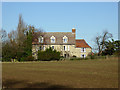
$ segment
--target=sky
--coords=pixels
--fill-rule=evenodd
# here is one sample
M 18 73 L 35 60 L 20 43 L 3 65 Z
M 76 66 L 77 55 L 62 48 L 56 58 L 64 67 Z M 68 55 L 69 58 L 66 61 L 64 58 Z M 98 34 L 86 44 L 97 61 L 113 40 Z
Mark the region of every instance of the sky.
M 19 18 L 19 14 L 22 14 L 23 19 L 26 24 L 35 26 L 35 28 L 40 28 L 44 30 L 46 32 L 71 32 L 72 30 L 72 28 L 76 28 L 76 39 L 85 39 L 88 44 L 92 47 L 94 47 L 94 39 L 96 35 L 102 34 L 103 31 L 106 30 L 111 33 L 113 34 L 113 39 L 118 40 L 118 3 L 116 2 L 3 2 L 2 5 L 2 28 L 9 32 L 12 30 L 16 30 Z

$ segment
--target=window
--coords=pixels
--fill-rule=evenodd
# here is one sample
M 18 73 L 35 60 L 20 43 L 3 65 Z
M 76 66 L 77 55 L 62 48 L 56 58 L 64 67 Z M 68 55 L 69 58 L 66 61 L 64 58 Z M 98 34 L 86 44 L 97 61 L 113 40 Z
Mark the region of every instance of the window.
M 51 39 L 51 43 L 55 43 L 55 37 L 53 36 L 49 39 Z
M 52 46 L 53 51 L 54 50 L 54 46 Z
M 55 43 L 55 39 L 51 39 L 51 42 L 54 43 Z
M 85 58 L 86 56 L 87 55 L 83 54 L 82 53 L 81 58 Z
M 67 39 L 66 38 L 62 40 L 65 40 L 62 42 L 67 43 Z
M 42 46 L 41 45 L 39 49 L 42 50 Z
M 66 47 L 64 45 L 64 49 L 66 52 Z
M 39 43 L 43 43 L 43 37 L 41 36 L 38 38 L 39 42 Z
M 68 39 L 65 35 L 63 38 L 63 43 L 67 43 L 68 41 Z
M 38 51 L 37 47 L 36 50 L 37 51 Z
M 35 55 L 35 53 L 32 54 Z
M 67 54 L 64 54 L 65 59 L 67 56 Z
M 81 52 L 86 52 L 86 48 L 81 48 Z
M 39 48 L 36 44 L 35 47 L 36 51 L 40 50 L 39 49 Z

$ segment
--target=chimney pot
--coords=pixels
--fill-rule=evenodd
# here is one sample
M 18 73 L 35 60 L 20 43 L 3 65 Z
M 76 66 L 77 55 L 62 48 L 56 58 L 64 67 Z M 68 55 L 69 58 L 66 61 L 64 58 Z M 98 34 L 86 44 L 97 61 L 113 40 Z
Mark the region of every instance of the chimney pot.
M 74 28 L 72 28 L 72 33 L 75 33 L 76 31 L 76 29 Z
M 72 28 L 72 34 L 74 34 L 74 38 L 76 38 L 76 29 L 74 28 Z

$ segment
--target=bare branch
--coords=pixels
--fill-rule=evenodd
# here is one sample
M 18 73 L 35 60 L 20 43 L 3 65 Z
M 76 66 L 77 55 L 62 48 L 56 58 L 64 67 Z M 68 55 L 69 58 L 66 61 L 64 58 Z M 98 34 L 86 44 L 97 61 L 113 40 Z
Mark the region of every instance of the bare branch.
M 112 38 L 112 34 L 110 33 L 106 30 L 104 32 L 103 30 L 103 35 L 99 35 L 95 37 L 95 42 L 97 46 L 98 54 L 99 56 L 105 48 L 104 45 L 105 47 L 105 42 L 110 38 Z

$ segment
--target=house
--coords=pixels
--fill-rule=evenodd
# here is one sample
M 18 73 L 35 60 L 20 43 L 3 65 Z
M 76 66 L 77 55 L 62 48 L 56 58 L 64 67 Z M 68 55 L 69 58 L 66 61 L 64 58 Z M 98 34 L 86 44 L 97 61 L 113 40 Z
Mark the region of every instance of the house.
M 85 58 L 88 54 L 92 52 L 92 48 L 88 45 L 84 39 L 76 39 L 76 29 L 74 28 L 73 27 L 72 32 L 46 32 L 42 34 L 37 34 L 36 32 L 36 35 L 37 37 L 33 39 L 32 46 L 32 53 L 34 58 L 37 59 L 37 54 L 38 50 L 45 50 L 47 48 L 51 47 L 52 49 L 56 49 L 56 50 L 61 52 L 61 56 L 66 57 L 78 57 Z

